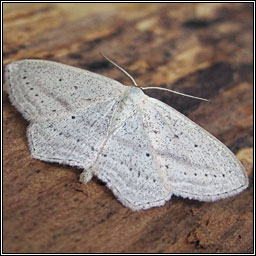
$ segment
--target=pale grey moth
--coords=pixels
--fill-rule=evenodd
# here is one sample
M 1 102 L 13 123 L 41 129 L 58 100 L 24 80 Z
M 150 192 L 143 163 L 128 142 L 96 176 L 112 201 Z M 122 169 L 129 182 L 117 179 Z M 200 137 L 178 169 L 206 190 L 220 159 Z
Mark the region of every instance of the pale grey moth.
M 174 195 L 209 202 L 235 195 L 244 190 L 248 185 L 248 177 L 242 165 L 229 149 L 213 136 L 179 112 L 162 102 L 145 95 L 140 88 L 133 86 L 126 86 L 114 80 L 88 71 L 51 61 L 37 60 L 21 60 L 7 65 L 5 71 L 6 82 L 11 103 L 23 114 L 24 118 L 30 121 L 27 133 L 28 142 L 32 157 L 41 160 L 76 166 L 84 170 L 80 177 L 80 182 L 87 183 L 94 175 L 104 182 L 110 188 L 121 203 L 133 210 L 147 209 L 153 207 L 162 205 Z

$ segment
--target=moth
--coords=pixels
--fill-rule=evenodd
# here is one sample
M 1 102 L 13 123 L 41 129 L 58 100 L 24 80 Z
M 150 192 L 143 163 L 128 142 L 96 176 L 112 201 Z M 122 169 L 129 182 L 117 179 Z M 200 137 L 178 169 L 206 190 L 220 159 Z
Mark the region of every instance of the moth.
M 134 86 L 126 86 L 107 77 L 74 67 L 50 61 L 28 59 L 11 63 L 5 67 L 5 75 L 9 97 L 11 102 L 30 124 L 27 130 L 27 138 L 32 157 L 44 161 L 70 165 L 83 169 L 80 178 L 81 183 L 86 183 L 94 176 L 102 180 L 122 204 L 133 210 L 140 210 L 162 205 L 174 195 L 207 202 L 213 201 L 236 195 L 248 187 L 248 178 L 244 168 L 239 161 L 229 149 L 213 136 L 179 112 L 159 100 L 147 96 L 131 77 L 134 82 Z

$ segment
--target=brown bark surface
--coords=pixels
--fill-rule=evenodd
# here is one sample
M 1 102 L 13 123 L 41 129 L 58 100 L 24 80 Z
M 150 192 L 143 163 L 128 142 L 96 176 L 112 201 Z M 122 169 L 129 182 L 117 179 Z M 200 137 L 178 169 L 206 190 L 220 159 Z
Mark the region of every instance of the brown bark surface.
M 253 4 L 192 3 L 126 4 L 15 4 L 4 4 L 3 50 L 4 56 L 4 66 L 10 62 L 26 58 L 36 58 L 52 60 L 82 68 L 105 75 L 126 84 L 131 81 L 99 55 L 100 51 L 111 58 L 133 75 L 140 86 L 160 86 L 212 100 L 211 104 L 161 91 L 147 91 L 148 95 L 159 99 L 180 111 L 214 135 L 230 148 L 242 162 L 249 176 L 250 186 L 246 191 L 234 197 L 212 203 L 205 203 L 173 196 L 164 206 L 142 211 L 133 212 L 121 204 L 107 187 L 95 178 L 85 186 L 78 182 L 80 170 L 73 167 L 43 162 L 31 158 L 26 139 L 26 129 L 28 124 L 10 102 L 7 93 L 3 89 L 3 150 L 3 252 L 8 253 L 133 253 L 137 252 L 152 253 L 253 253 L 253 247 L 253 111 Z

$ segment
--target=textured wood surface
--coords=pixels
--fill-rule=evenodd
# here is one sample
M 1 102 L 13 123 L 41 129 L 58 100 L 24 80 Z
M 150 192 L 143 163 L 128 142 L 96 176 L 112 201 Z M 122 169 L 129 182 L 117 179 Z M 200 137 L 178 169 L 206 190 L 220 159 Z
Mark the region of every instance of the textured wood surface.
M 3 147 L 4 151 L 3 170 L 3 252 L 8 253 L 50 253 L 122 252 L 215 253 L 253 253 L 253 182 L 252 178 L 253 160 L 253 55 L 252 51 L 253 11 L 253 4 L 218 4 L 160 3 L 158 4 L 4 4 L 4 25 L 3 29 L 4 47 L 4 65 L 13 61 L 26 58 L 36 58 L 53 60 L 82 68 L 108 76 L 126 84 L 131 83 L 126 77 L 99 55 L 99 51 L 111 58 L 133 75 L 139 85 L 148 86 L 160 86 L 210 99 L 212 104 L 159 91 L 147 91 L 148 95 L 159 99 L 180 111 L 214 135 L 229 147 L 243 163 L 249 176 L 250 184 L 249 188 L 238 196 L 211 203 L 206 203 L 180 198 L 174 196 L 165 206 L 137 212 L 133 212 L 119 203 L 108 188 L 95 178 L 88 185 L 81 185 L 78 180 L 81 169 L 43 162 L 31 158 L 26 139 L 26 129 L 28 124 L 17 110 L 11 105 L 5 90 L 3 92 L 4 113 Z

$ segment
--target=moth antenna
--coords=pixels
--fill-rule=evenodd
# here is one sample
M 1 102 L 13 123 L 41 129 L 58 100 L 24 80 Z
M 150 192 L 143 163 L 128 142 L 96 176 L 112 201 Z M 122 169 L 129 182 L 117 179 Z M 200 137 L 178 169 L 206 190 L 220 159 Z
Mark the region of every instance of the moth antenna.
M 196 99 L 204 101 L 208 101 L 210 100 L 206 99 L 190 95 L 186 94 L 171 90 L 166 88 L 158 87 L 141 87 L 142 90 L 153 89 L 163 90 L 166 91 L 174 93 L 180 95 Z
M 204 101 L 209 101 L 209 100 L 202 98 L 186 94 L 174 91 L 166 88 L 156 87 L 139 87 L 133 77 L 125 70 L 113 61 L 101 53 L 100 53 L 103 57 L 111 63 L 120 70 L 131 79 L 131 80 L 135 86 L 143 90 L 151 89 L 155 89 L 162 90 L 174 93 L 180 95 L 196 99 Z
M 126 71 L 121 67 L 115 63 L 115 62 L 111 60 L 107 57 L 101 53 L 100 53 L 103 57 L 115 66 L 125 74 L 129 77 L 135 86 L 140 88 L 137 84 L 133 77 Z

